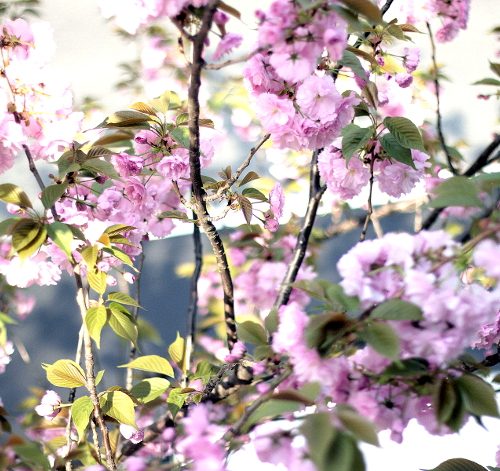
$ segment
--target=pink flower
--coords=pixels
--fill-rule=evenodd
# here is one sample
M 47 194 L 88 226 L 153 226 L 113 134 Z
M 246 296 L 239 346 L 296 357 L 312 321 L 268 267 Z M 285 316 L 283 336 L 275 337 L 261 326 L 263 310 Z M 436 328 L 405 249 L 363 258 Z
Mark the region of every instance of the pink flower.
M 286 81 L 293 83 L 297 83 L 305 79 L 315 70 L 317 61 L 316 51 L 305 43 L 294 42 L 290 45 L 282 45 L 279 49 L 275 49 L 270 58 L 270 63 L 274 68 L 279 76 Z
M 344 30 L 338 29 L 329 29 L 325 30 L 323 38 L 324 43 L 327 50 L 332 60 L 336 61 L 341 59 L 347 44 L 347 35 L 344 27 Z
M 308 117 L 314 120 L 327 121 L 331 121 L 337 113 L 337 109 L 342 99 L 336 88 L 332 78 L 328 74 L 321 77 L 313 75 L 304 80 L 298 88 L 296 98 L 297 102 L 300 107 L 302 112 Z
M 130 155 L 122 152 L 123 153 L 116 154 L 112 157 L 112 161 L 116 168 L 121 177 L 127 177 L 136 175 L 140 174 L 143 167 L 143 158 L 135 156 Z
M 370 172 L 355 155 L 352 157 L 347 164 L 339 149 L 332 146 L 320 152 L 318 159 L 318 166 L 321 177 L 325 182 L 329 190 L 343 199 L 350 199 L 357 195 L 368 182 L 370 177 Z
M 189 178 L 189 161 L 185 154 L 187 153 L 176 152 L 171 155 L 164 157 L 156 166 L 158 173 L 163 176 L 172 180 L 176 181 L 185 178 Z M 178 152 L 182 149 L 177 149 Z
M 35 297 L 24 293 L 20 291 L 16 291 L 15 296 L 15 308 L 17 314 L 20 319 L 25 319 L 32 311 L 35 305 L 36 301 Z
M 399 73 L 395 75 L 395 80 L 398 85 L 402 88 L 406 88 L 410 86 L 412 84 L 413 80 L 413 79 L 412 75 L 404 73 Z
M 233 347 L 231 353 L 225 356 L 224 361 L 228 363 L 233 363 L 237 362 L 242 359 L 244 355 L 246 352 L 246 348 L 244 343 L 240 341 L 237 341 Z
M 417 69 L 420 59 L 420 50 L 417 48 L 405 48 L 404 51 L 403 64 L 409 74 L 413 72 Z
M 473 258 L 475 264 L 484 269 L 487 276 L 495 278 L 500 282 L 500 244 L 496 243 L 491 239 L 487 239 L 480 242 L 475 248 Z
M 278 132 L 285 127 L 292 120 L 295 115 L 295 110 L 292 101 L 286 98 L 282 98 L 270 93 L 263 93 L 257 97 L 257 103 L 256 112 L 265 129 L 270 132 Z
M 41 416 L 51 420 L 55 418 L 59 413 L 61 409 L 60 407 L 61 403 L 61 399 L 59 395 L 55 391 L 51 390 L 47 390 L 44 396 L 42 397 L 40 405 L 36 406 L 35 409 L 36 413 Z
M 130 441 L 135 444 L 142 442 L 144 438 L 144 431 L 141 429 L 137 429 L 131 425 L 125 424 L 120 424 L 119 429 L 122 436 L 126 439 Z
M 5 372 L 6 366 L 10 363 L 11 359 L 11 356 L 14 352 L 14 347 L 11 341 L 7 341 L 2 345 L 0 345 L 0 374 Z
M 215 51 L 212 58 L 215 61 L 219 60 L 220 58 L 229 53 L 235 48 L 239 47 L 243 39 L 242 36 L 234 33 L 227 33 L 219 42 Z

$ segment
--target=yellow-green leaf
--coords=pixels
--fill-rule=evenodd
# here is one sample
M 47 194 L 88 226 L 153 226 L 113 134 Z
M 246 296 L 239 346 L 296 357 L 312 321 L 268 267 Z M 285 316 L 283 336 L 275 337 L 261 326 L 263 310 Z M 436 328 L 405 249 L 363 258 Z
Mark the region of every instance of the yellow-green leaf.
M 148 378 L 134 385 L 130 392 L 139 402 L 143 403 L 147 403 L 157 398 L 167 390 L 170 385 L 169 381 L 163 378 L 156 377 L 154 378 Z
M 119 390 L 115 390 L 106 392 L 100 396 L 99 401 L 103 413 L 112 417 L 122 424 L 130 425 L 136 428 L 134 404 L 133 400 L 125 393 Z
M 92 307 L 88 309 L 85 318 L 85 323 L 89 333 L 91 337 L 96 343 L 97 347 L 100 348 L 100 338 L 102 329 L 105 325 L 107 320 L 107 314 L 106 309 L 102 304 L 96 307 Z
M 89 270 L 93 269 L 96 264 L 99 250 L 97 246 L 95 245 L 91 245 L 93 246 L 88 246 L 81 250 L 81 255 L 83 259 L 87 266 L 88 271 Z
M 121 368 L 130 368 L 150 372 L 163 374 L 167 376 L 174 377 L 174 373 L 173 369 L 168 360 L 164 358 L 157 355 L 147 355 L 145 356 L 139 357 L 128 363 L 118 366 Z
M 114 301 L 119 303 L 136 307 L 140 307 L 140 306 L 135 299 L 128 295 L 129 294 L 118 292 L 110 292 L 108 296 L 108 301 Z
M 360 415 L 359 413 L 347 406 L 337 406 L 336 410 L 337 416 L 340 420 L 345 428 L 353 434 L 356 438 L 372 445 L 379 446 L 378 436 L 374 424 Z
M 172 360 L 182 369 L 183 365 L 184 350 L 185 340 L 180 336 L 179 332 L 177 332 L 175 341 L 171 343 L 168 348 L 168 352 Z
M 86 378 L 83 370 L 75 361 L 68 359 L 61 359 L 52 364 L 42 364 L 42 365 L 46 371 L 47 379 L 50 383 L 58 387 L 73 388 L 83 386 L 86 384 Z
M 70 260 L 72 259 L 71 248 L 71 244 L 73 240 L 73 233 L 70 227 L 66 224 L 56 221 L 47 226 L 47 230 L 49 238 L 63 251 Z
M 51 185 L 46 187 L 42 192 L 41 196 L 41 200 L 45 208 L 47 209 L 51 208 L 54 204 L 65 192 L 68 186 L 68 182 L 63 182 L 63 183 Z
M 0 184 L 0 200 L 20 206 L 22 208 L 33 208 L 30 200 L 26 193 L 18 186 L 10 183 Z
M 22 219 L 14 225 L 11 230 L 12 236 L 12 244 L 14 249 L 18 252 L 24 248 L 28 246 L 38 237 L 41 225 L 40 223 L 31 219 Z
M 114 307 L 115 306 L 111 306 L 108 310 L 110 314 L 108 322 L 113 331 L 119 336 L 131 342 L 135 345 L 137 341 L 138 332 L 136 323 L 130 314 Z
M 87 274 L 87 280 L 91 288 L 99 294 L 102 295 L 106 290 L 107 285 L 106 282 L 107 274 L 97 269 L 88 269 Z
M 91 414 L 94 408 L 91 400 L 89 396 L 84 396 L 75 400 L 71 407 L 71 416 L 77 430 L 78 434 L 78 440 L 80 444 L 85 438 L 85 431 L 89 423 Z

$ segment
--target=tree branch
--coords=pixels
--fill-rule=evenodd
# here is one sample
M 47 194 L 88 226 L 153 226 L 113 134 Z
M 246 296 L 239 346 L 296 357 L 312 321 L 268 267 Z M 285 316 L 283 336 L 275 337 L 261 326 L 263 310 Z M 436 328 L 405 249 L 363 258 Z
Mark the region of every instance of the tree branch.
M 371 219 L 373 212 L 372 197 L 373 193 L 374 173 L 374 163 L 375 161 L 372 153 L 372 158 L 370 162 L 370 173 L 369 186 L 368 207 L 367 212 L 364 223 L 363 228 L 360 235 L 359 241 L 361 242 L 365 240 L 369 223 Z
M 426 22 L 427 29 L 428 29 L 431 46 L 431 54 L 433 66 L 433 80 L 435 88 L 436 104 L 436 125 L 439 139 L 443 152 L 445 153 L 449 169 L 456 176 L 458 173 L 453 164 L 452 158 L 445 140 L 444 134 L 442 128 L 442 120 L 440 108 L 440 87 L 438 75 L 438 69 L 436 57 L 436 48 L 430 24 Z
M 484 149 L 469 167 L 463 174 L 463 176 L 471 177 L 491 163 L 492 159 L 490 159 L 491 154 L 500 146 L 500 134 L 495 134 L 493 141 Z M 444 208 L 436 208 L 431 212 L 423 222 L 420 230 L 425 230 L 430 228 L 436 221 Z
M 199 97 L 199 92 L 201 85 L 201 73 L 205 63 L 202 57 L 205 41 L 211 26 L 218 0 L 211 0 L 205 8 L 200 29 L 193 39 L 193 56 L 188 94 L 188 116 L 190 169 L 190 175 L 193 188 L 193 194 L 195 202 L 194 208 L 200 224 L 208 238 L 215 256 L 224 294 L 224 312 L 226 327 L 227 344 L 230 351 L 238 340 L 237 336 L 234 309 L 234 289 L 224 246 L 217 230 L 209 218 L 209 214 L 204 200 L 205 194 L 201 177 L 200 164 L 200 144 L 199 121 L 200 112 Z
M 272 308 L 278 310 L 280 306 L 287 304 L 289 300 L 292 289 L 292 285 L 295 281 L 299 270 L 305 256 L 310 236 L 315 220 L 320 201 L 326 189 L 326 186 L 321 186 L 319 171 L 317 165 L 317 159 L 320 151 L 316 150 L 313 154 L 311 162 L 310 175 L 310 180 L 309 201 L 302 227 L 297 239 L 293 257 L 286 274 L 283 280 L 276 300 Z
M 186 340 L 184 344 L 183 361 L 182 369 L 184 377 L 183 380 L 186 384 L 187 375 L 190 368 L 191 358 L 193 348 L 196 338 L 196 330 L 198 307 L 198 283 L 201 273 L 203 264 L 202 249 L 202 244 L 199 227 L 196 223 L 193 226 L 193 240 L 195 260 L 195 268 L 191 277 L 190 296 L 190 301 L 187 316 L 187 327 Z M 193 214 L 193 218 L 196 218 L 196 214 Z
M 251 148 L 249 154 L 236 171 L 220 188 L 218 188 L 216 193 L 205 197 L 205 201 L 211 201 L 221 198 L 224 192 L 228 190 L 240 177 L 242 173 L 249 165 L 253 157 L 257 152 L 270 137 L 270 134 L 266 134 L 255 146 Z

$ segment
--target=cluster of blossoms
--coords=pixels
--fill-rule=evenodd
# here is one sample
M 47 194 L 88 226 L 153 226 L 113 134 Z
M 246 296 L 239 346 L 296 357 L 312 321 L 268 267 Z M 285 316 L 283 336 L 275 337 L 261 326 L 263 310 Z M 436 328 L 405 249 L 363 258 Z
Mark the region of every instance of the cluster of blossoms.
M 338 197 L 344 200 L 348 200 L 359 194 L 364 187 L 369 183 L 371 173 L 369 168 L 370 162 L 365 163 L 355 155 L 347 162 L 344 158 L 340 149 L 332 145 L 323 150 L 318 157 L 318 167 L 322 178 L 331 192 Z M 374 178 L 382 192 L 394 197 L 399 197 L 403 194 L 409 193 L 422 178 L 429 158 L 427 154 L 417 150 L 412 150 L 411 153 L 415 168 L 399 162 L 392 162 L 387 159 L 377 160 L 373 163 L 373 170 Z
M 231 235 L 232 245 L 229 252 L 233 267 L 235 310 L 240 313 L 254 314 L 262 318 L 266 317 L 273 305 L 277 296 L 282 282 L 292 258 L 295 245 L 295 237 L 288 235 L 281 237 L 273 237 L 269 234 L 263 233 L 259 235 L 248 236 L 245 232 L 239 231 Z M 199 304 L 202 314 L 206 314 L 211 303 L 220 298 L 221 289 L 220 280 L 217 273 L 211 270 L 203 273 L 198 283 L 199 297 Z M 297 280 L 311 280 L 317 276 L 311 266 L 303 265 L 298 274 Z M 305 306 L 310 299 L 305 293 L 298 290 L 293 290 L 291 300 Z
M 441 42 L 448 42 L 454 39 L 460 31 L 467 28 L 471 0 L 424 0 L 422 1 L 404 1 L 396 3 L 391 10 L 396 17 L 401 21 L 417 25 L 420 24 L 424 25 L 426 21 L 431 23 L 436 19 L 440 21 L 440 27 L 436 33 L 437 40 Z M 384 3 L 382 0 L 378 0 L 380 5 Z
M 0 107 L 3 111 L 0 120 L 1 149 L 0 174 L 13 166 L 15 154 L 23 150 L 23 145 L 28 145 L 35 159 L 52 160 L 69 144 L 79 129 L 83 114 L 72 110 L 72 94 L 68 87 L 50 73 L 47 63 L 53 50 L 52 33 L 46 23 L 29 25 L 24 19 L 8 20 L 3 23 L 0 44 L 2 51 L 2 80 L 0 86 Z
M 357 296 L 361 302 L 361 309 L 368 309 L 385 301 L 397 298 L 414 303 L 422 309 L 422 319 L 418 321 L 386 321 L 397 333 L 400 340 L 400 359 L 415 359 L 437 369 L 454 359 L 472 345 L 479 348 L 487 348 L 500 340 L 498 308 L 500 296 L 498 288 L 489 291 L 476 283 L 464 285 L 453 263 L 458 247 L 444 232 L 425 232 L 412 236 L 405 234 L 389 234 L 381 239 L 359 243 L 338 262 L 338 269 L 343 279 L 341 284 L 347 294 Z M 416 394 L 403 383 L 380 383 L 375 380 L 391 362 L 367 345 L 349 357 L 324 357 L 307 343 L 306 334 L 311 319 L 297 303 L 290 303 L 279 310 L 279 328 L 273 339 L 273 350 L 288 356 L 294 368 L 291 384 L 301 385 L 310 382 L 320 382 L 324 396 L 339 404 L 348 404 L 377 425 L 379 429 L 391 429 L 393 439 L 400 441 L 405 427 L 414 417 L 433 434 L 450 433 L 450 429 L 437 423 L 431 397 Z M 473 259 L 488 275 L 499 280 L 498 268 L 493 261 L 499 245 L 486 240 L 475 248 Z
M 345 48 L 347 35 L 346 24 L 334 11 L 318 9 L 310 22 L 302 22 L 297 5 L 293 2 L 286 0 L 276 0 L 271 6 L 269 12 L 257 12 L 260 20 L 259 35 L 259 46 L 268 52 L 255 54 L 248 62 L 244 71 L 244 75 L 255 98 L 257 114 L 265 130 L 271 134 L 273 141 L 281 148 L 301 149 L 305 148 L 316 149 L 323 147 L 339 136 L 342 128 L 351 121 L 354 115 L 353 107 L 360 101 L 352 94 L 344 97 L 337 91 L 332 76 L 316 74 L 317 64 L 326 48 L 331 59 L 335 61 L 340 59 Z

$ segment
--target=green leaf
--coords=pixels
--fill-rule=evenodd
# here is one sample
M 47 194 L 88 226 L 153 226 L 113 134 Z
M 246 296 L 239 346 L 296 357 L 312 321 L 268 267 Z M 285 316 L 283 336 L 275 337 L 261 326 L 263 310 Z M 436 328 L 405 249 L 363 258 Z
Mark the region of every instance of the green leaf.
M 380 9 L 373 3 L 369 0 L 341 0 L 341 2 L 357 13 L 359 13 L 366 17 L 369 20 L 375 23 L 380 23 L 382 20 L 382 15 Z
M 174 373 L 173 369 L 168 360 L 164 358 L 157 355 L 148 355 L 139 357 L 128 363 L 118 366 L 121 368 L 130 368 L 150 372 L 163 374 L 170 377 L 174 377 Z
M 171 358 L 179 367 L 181 370 L 183 367 L 183 362 L 185 345 L 185 341 L 181 335 L 177 331 L 176 339 L 172 342 L 168 348 L 168 352 Z
M 270 399 L 258 407 L 249 417 L 246 423 L 246 429 L 264 419 L 275 418 L 287 413 L 294 412 L 304 407 L 301 402 L 295 401 L 276 399 Z
M 0 236 L 9 235 L 10 235 L 15 224 L 21 220 L 21 218 L 13 217 L 12 218 L 8 218 L 0 222 Z
M 366 71 L 363 68 L 359 59 L 353 52 L 344 49 L 343 55 L 339 62 L 343 66 L 349 67 L 355 75 L 359 77 L 365 81 L 368 79 Z
M 120 179 L 119 175 L 112 164 L 104 160 L 97 158 L 93 158 L 95 159 L 90 159 L 85 161 L 82 165 L 81 168 L 97 174 L 106 176 L 112 179 Z
M 33 208 L 30 200 L 26 193 L 19 187 L 10 183 L 0 184 L 0 200 L 20 206 L 22 208 Z
M 328 451 L 332 445 L 337 432 L 332 423 L 330 415 L 325 412 L 308 415 L 300 428 L 307 441 L 310 457 L 319 471 L 325 470 Z
M 254 188 L 246 188 L 242 191 L 242 195 L 246 197 L 251 199 L 255 199 L 260 201 L 267 202 L 268 198 L 260 191 Z
M 357 297 L 351 296 L 346 295 L 342 287 L 338 284 L 331 283 L 330 285 L 326 287 L 325 293 L 326 299 L 328 303 L 334 310 L 343 312 L 354 311 L 359 308 L 359 301 Z
M 486 416 L 499 417 L 499 413 L 495 395 L 495 391 L 492 386 L 478 376 L 470 374 L 465 374 L 455 381 L 455 382 L 463 399 L 466 410 L 475 415 L 480 416 Z
M 496 86 L 500 86 L 500 80 L 493 78 L 485 78 L 483 79 L 482 79 L 473 83 L 473 85 L 485 85 Z
M 114 390 L 112 391 L 108 391 L 102 394 L 99 399 L 103 414 L 109 415 L 115 419 L 121 424 L 125 424 L 130 425 L 136 428 L 134 404 L 133 400 L 125 393 L 119 390 Z
M 421 135 L 418 129 L 413 122 L 406 118 L 402 117 L 388 117 L 383 120 L 385 126 L 395 138 L 399 144 L 406 148 L 412 149 L 417 149 L 425 152 Z
M 411 150 L 399 144 L 396 138 L 390 133 L 386 133 L 380 140 L 381 145 L 388 155 L 388 156 L 397 161 L 407 165 L 415 169 L 416 168 L 411 155 Z
M 435 412 L 436 418 L 439 423 L 446 424 L 452 417 L 457 405 L 457 392 L 456 392 L 453 384 L 447 378 L 443 378 L 438 383 L 433 396 L 433 408 Z
M 109 316 L 108 321 L 109 325 L 114 332 L 119 336 L 131 342 L 136 345 L 138 333 L 137 327 L 136 323 L 130 314 L 121 311 L 121 310 L 115 308 L 111 305 L 108 311 L 111 315 Z
M 65 192 L 68 187 L 67 181 L 62 183 L 48 186 L 42 191 L 41 196 L 41 200 L 43 204 L 46 209 L 50 209 L 54 204 Z
M 91 337 L 96 343 L 97 347 L 100 348 L 100 340 L 101 332 L 107 321 L 107 314 L 106 309 L 102 304 L 96 307 L 92 307 L 88 309 L 85 318 L 85 323 L 89 333 Z
M 398 357 L 400 348 L 399 338 L 391 326 L 382 322 L 370 322 L 359 334 L 361 339 L 363 340 L 376 351 L 382 355 L 393 359 Z
M 175 140 L 179 145 L 181 147 L 185 148 L 189 148 L 189 132 L 187 128 L 185 127 L 177 127 L 170 132 L 170 134 Z
M 467 459 L 461 458 L 454 458 L 445 461 L 436 467 L 430 470 L 421 470 L 424 471 L 486 471 L 485 468 L 474 462 Z
M 415 358 L 410 358 L 402 360 L 398 360 L 392 363 L 386 367 L 382 374 L 382 378 L 392 379 L 394 377 L 405 377 L 420 376 L 428 372 L 428 363 L 426 360 Z
M 143 124 L 147 124 L 147 122 L 151 120 L 151 117 L 146 114 L 139 111 L 131 110 L 126 110 L 122 111 L 118 111 L 107 117 L 102 127 L 132 127 Z
M 136 102 L 129 107 L 129 108 L 140 112 L 151 116 L 156 116 L 157 112 L 154 108 L 147 104 L 143 102 Z
M 75 362 L 69 359 L 61 359 L 52 364 L 42 364 L 42 365 L 46 371 L 47 379 L 53 385 L 66 388 L 74 388 L 82 386 L 85 386 L 86 382 L 85 374 L 82 368 Z
M 371 318 L 388 320 L 409 320 L 414 321 L 422 319 L 422 312 L 420 308 L 414 304 L 409 302 L 398 299 L 391 299 L 379 305 L 371 312 L 370 316 Z
M 344 427 L 358 439 L 375 446 L 379 446 L 379 442 L 377 433 L 374 424 L 360 415 L 354 410 L 348 406 L 338 405 L 335 410 L 337 415 Z
M 171 210 L 167 211 L 163 211 L 159 216 L 160 219 L 169 218 L 185 220 L 189 220 L 189 219 L 185 212 L 178 210 Z
M 169 381 L 163 378 L 156 377 L 154 378 L 150 378 L 143 380 L 135 385 L 133 387 L 130 392 L 138 401 L 144 404 L 152 401 L 160 396 L 167 390 L 170 385 Z
M 130 267 L 135 271 L 137 271 L 137 269 L 135 268 L 131 259 L 125 252 L 120 249 L 116 247 L 103 247 L 102 251 L 109 253 L 126 265 Z M 111 242 L 116 242 L 112 238 Z M 117 236 L 113 236 L 113 238 L 115 237 Z
M 252 321 L 246 321 L 238 324 L 238 330 L 237 328 L 239 338 L 244 342 L 249 343 L 255 345 L 267 345 L 267 335 L 262 325 Z
M 352 155 L 356 152 L 364 147 L 370 139 L 372 135 L 373 131 L 373 127 L 366 128 L 362 128 L 354 124 L 350 124 L 342 129 L 342 153 L 348 162 Z
M 95 377 L 95 382 L 96 386 L 101 382 L 105 372 L 105 370 L 99 370 Z
M 118 292 L 109 292 L 107 300 L 109 301 L 113 301 L 117 302 L 121 304 L 128 305 L 136 307 L 140 307 L 140 306 L 135 299 L 128 295 L 129 294 Z
M 238 186 L 240 187 L 252 181 L 260 178 L 260 177 L 256 172 L 252 171 L 251 171 L 247 173 L 240 182 Z
M 88 425 L 90 420 L 90 416 L 94 408 L 91 400 L 89 396 L 84 396 L 75 400 L 71 407 L 71 416 L 77 430 L 78 434 L 78 440 L 80 444 L 85 438 L 85 431 Z
M 167 405 L 169 410 L 172 414 L 174 418 L 177 414 L 182 408 L 187 398 L 186 394 L 181 393 L 182 388 L 175 388 L 170 390 L 167 400 Z
M 56 221 L 46 226 L 48 235 L 51 240 L 65 253 L 68 259 L 72 260 L 71 245 L 73 238 L 73 233 L 70 227 L 66 224 Z
M 353 438 L 345 433 L 339 431 L 335 437 L 332 445 L 328 450 L 325 460 L 325 467 L 323 471 L 364 471 L 365 469 L 363 458 Z
M 429 206 L 435 208 L 443 208 L 451 206 L 476 207 L 481 207 L 484 205 L 478 196 L 478 190 L 472 181 L 468 178 L 464 176 L 456 176 L 446 180 L 439 185 L 435 190 L 436 197 L 429 203 Z
M 32 442 L 28 443 L 19 445 L 14 445 L 13 448 L 14 452 L 18 455 L 25 464 L 29 465 L 34 469 L 39 469 L 48 470 L 52 468 L 47 458 L 41 449 L 39 444 Z

